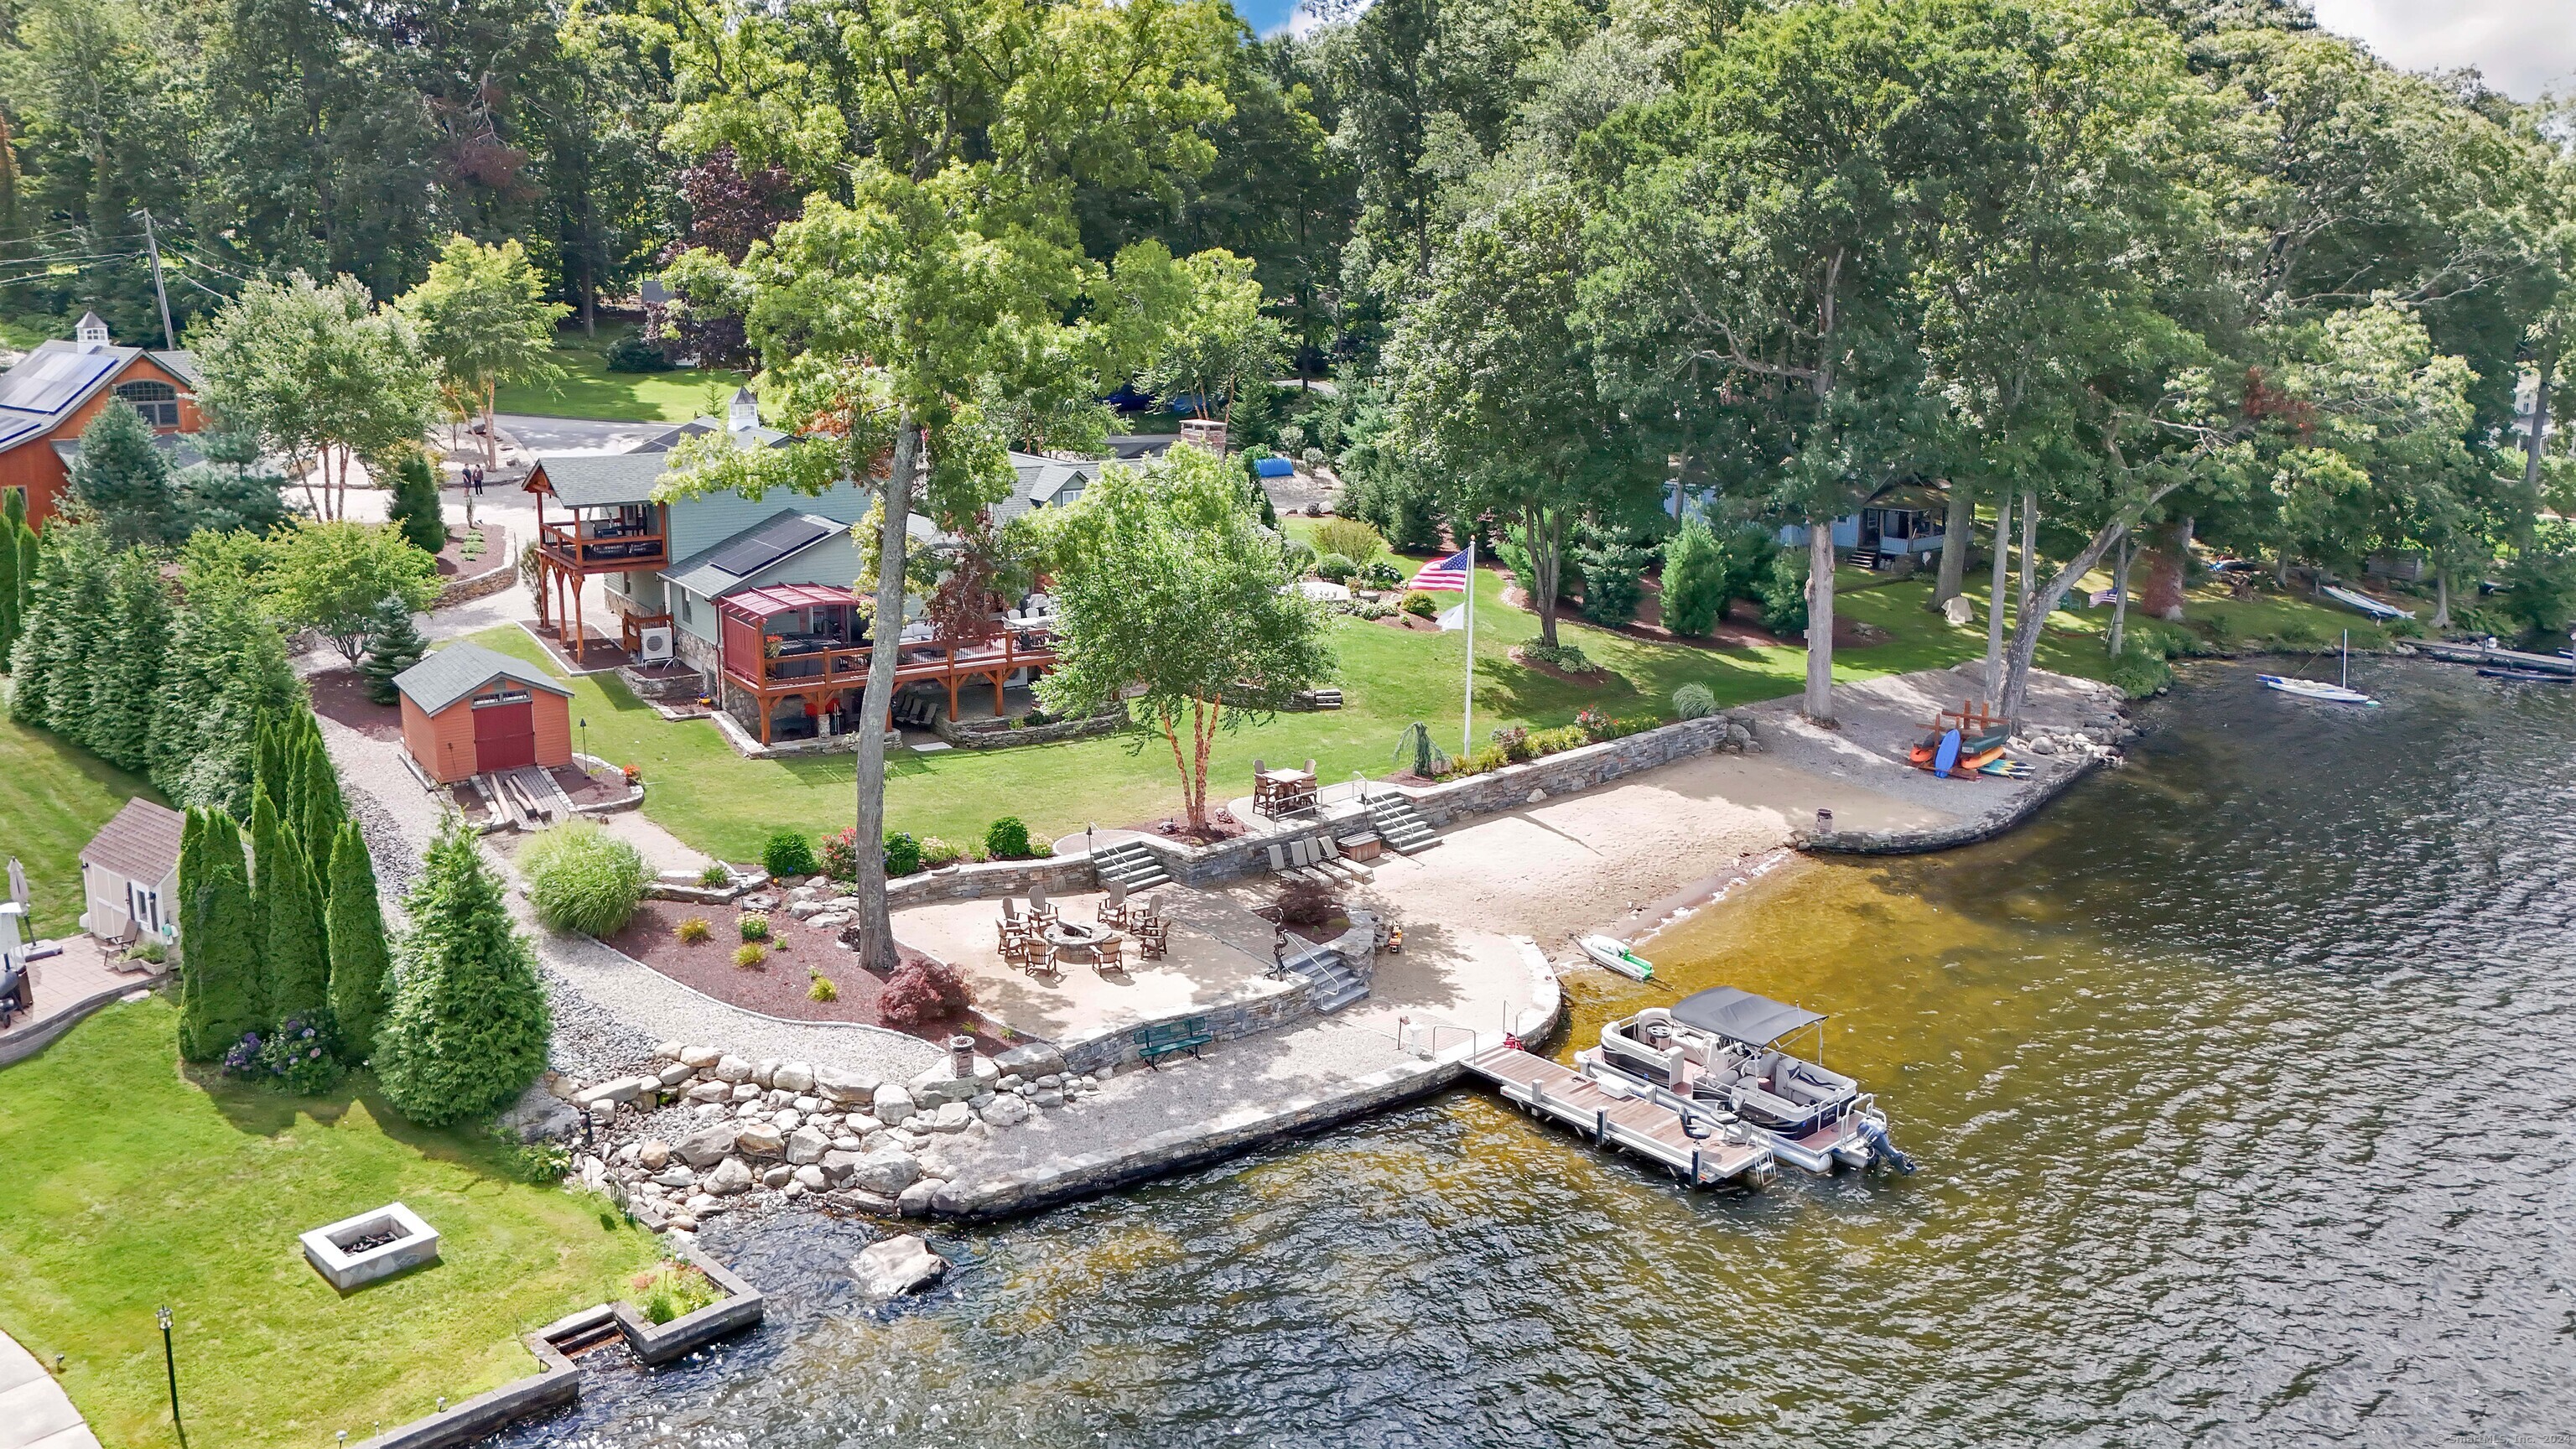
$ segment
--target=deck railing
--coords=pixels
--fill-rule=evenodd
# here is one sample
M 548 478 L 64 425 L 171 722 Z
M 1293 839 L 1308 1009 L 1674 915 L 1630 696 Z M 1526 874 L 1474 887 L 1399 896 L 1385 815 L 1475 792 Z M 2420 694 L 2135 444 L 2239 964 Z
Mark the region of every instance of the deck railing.
M 602 531 L 600 524 L 588 521 L 576 524 L 544 524 L 540 530 L 540 547 L 559 562 L 578 569 L 605 568 L 634 569 L 664 564 L 666 537 L 658 531 Z
M 899 644 L 903 656 L 896 670 L 897 684 L 1012 671 L 1026 667 L 1045 667 L 1057 662 L 1052 631 L 1022 626 L 991 640 L 961 645 L 937 640 Z M 863 685 L 875 650 L 872 644 L 812 651 L 750 661 L 729 648 L 725 664 L 726 673 L 743 686 L 759 693 L 786 693 L 819 688 L 855 688 Z

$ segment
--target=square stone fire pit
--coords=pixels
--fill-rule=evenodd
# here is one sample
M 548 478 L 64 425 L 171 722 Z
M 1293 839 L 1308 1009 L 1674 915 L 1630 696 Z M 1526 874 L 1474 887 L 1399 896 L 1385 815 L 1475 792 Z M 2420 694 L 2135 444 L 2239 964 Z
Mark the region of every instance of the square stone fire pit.
M 346 1292 L 364 1284 L 439 1259 L 439 1234 L 406 1206 L 397 1202 L 304 1233 L 299 1237 L 309 1262 L 340 1291 Z

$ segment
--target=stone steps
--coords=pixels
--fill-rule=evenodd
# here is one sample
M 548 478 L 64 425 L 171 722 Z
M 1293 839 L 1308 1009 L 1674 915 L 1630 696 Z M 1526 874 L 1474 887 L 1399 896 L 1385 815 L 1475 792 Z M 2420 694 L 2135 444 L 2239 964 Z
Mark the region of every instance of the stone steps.
M 1096 872 L 1103 886 L 1117 883 L 1131 893 L 1155 888 L 1169 883 L 1170 879 L 1159 856 L 1149 848 L 1135 841 L 1126 841 L 1098 850 L 1093 857 Z
M 1309 998 L 1318 1012 L 1328 1014 L 1369 995 L 1369 985 L 1341 959 L 1338 953 L 1322 946 L 1310 946 L 1287 959 L 1286 965 L 1309 983 Z
M 1386 846 L 1397 853 L 1408 855 L 1438 843 L 1438 836 L 1407 799 L 1397 793 L 1373 795 L 1366 804 L 1371 823 Z

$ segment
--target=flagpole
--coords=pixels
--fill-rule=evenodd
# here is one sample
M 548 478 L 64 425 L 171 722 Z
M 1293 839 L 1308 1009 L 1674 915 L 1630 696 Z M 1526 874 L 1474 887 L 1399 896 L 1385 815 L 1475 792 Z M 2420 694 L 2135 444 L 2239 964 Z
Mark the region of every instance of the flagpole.
M 1462 714 L 1462 761 L 1473 753 L 1472 735 L 1474 590 L 1475 558 L 1475 536 L 1470 532 L 1465 575 L 1465 657 L 1464 702 Z

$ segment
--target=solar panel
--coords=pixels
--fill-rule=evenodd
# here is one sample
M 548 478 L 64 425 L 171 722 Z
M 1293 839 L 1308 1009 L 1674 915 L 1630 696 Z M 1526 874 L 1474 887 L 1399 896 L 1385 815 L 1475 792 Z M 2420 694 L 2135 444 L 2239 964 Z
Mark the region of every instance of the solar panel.
M 47 414 L 59 412 L 126 359 L 119 355 L 41 350 L 0 377 L 0 405 Z
M 746 577 L 832 532 L 837 525 L 802 515 L 789 515 L 773 520 L 750 535 L 722 548 L 707 560 L 711 566 L 738 578 Z

